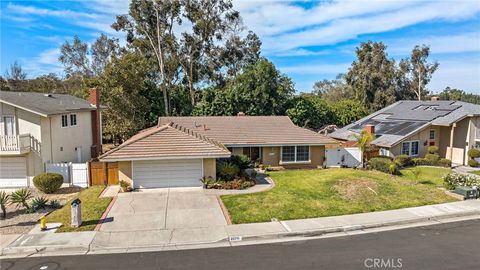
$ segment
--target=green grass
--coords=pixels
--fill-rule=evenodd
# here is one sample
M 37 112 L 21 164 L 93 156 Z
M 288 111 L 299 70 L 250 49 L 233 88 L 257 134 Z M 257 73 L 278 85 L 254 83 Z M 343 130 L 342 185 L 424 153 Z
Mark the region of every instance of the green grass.
M 474 171 L 469 171 L 469 173 L 476 174 L 476 175 L 480 175 L 480 170 L 476 170 Z
M 382 172 L 347 169 L 289 170 L 269 173 L 276 185 L 272 190 L 260 193 L 237 195 L 224 195 L 222 199 L 230 214 L 233 223 L 242 223 L 265 222 L 269 221 L 273 218 L 284 220 L 332 216 L 394 209 L 455 201 L 438 188 L 441 184 L 441 176 L 449 171 L 445 169 L 420 167 L 422 171 L 418 181 L 412 179 L 408 169 L 402 171 L 402 176 L 391 176 Z
M 416 168 L 410 168 L 401 170 L 401 176 L 407 178 L 411 180 L 416 180 L 421 183 L 427 184 L 429 183 L 435 186 L 439 187 L 443 187 L 443 177 L 450 172 L 451 172 L 451 169 L 444 168 L 430 167 L 423 167 L 419 166 L 421 167 L 415 167 L 420 170 L 420 173 L 417 180 L 412 174 L 411 171 L 415 169 Z
M 104 212 L 112 199 L 111 197 L 103 198 L 99 198 L 99 196 L 105 187 L 103 186 L 93 186 L 84 190 L 66 204 L 61 208 L 54 211 L 47 216 L 47 222 L 58 222 L 64 224 L 56 232 L 90 231 L 94 230 Z M 77 198 L 81 199 L 82 205 L 82 225 L 77 228 L 70 227 L 71 215 L 71 207 L 70 202 Z

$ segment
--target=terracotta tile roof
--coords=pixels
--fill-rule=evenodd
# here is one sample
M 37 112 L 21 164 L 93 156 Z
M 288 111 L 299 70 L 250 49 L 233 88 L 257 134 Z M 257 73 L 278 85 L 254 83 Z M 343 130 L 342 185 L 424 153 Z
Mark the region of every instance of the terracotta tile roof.
M 264 146 L 305 144 L 312 145 L 337 144 L 336 140 L 306 129 L 295 126 L 288 116 L 203 116 L 199 117 L 159 117 L 159 125 L 171 122 L 175 123 L 193 130 L 223 144 L 228 147 L 232 146 L 251 145 Z
M 212 140 L 201 134 L 199 134 L 189 129 L 173 123 L 169 123 L 149 128 L 144 130 L 135 135 L 116 148 L 98 157 L 101 161 L 118 160 L 123 160 L 157 158 L 164 158 L 168 159 L 179 158 L 207 158 L 229 157 L 231 154 L 223 145 Z

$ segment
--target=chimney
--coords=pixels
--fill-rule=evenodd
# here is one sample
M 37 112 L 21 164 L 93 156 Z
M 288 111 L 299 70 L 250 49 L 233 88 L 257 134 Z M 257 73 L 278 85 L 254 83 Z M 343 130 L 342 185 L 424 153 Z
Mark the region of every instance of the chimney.
M 92 127 L 92 136 L 91 157 L 94 158 L 98 157 L 102 152 L 102 130 L 101 126 L 100 97 L 100 90 L 96 88 L 90 88 L 89 91 L 89 103 L 95 106 L 95 110 L 91 111 Z
M 431 99 L 431 101 L 438 101 L 439 99 L 439 97 L 437 96 L 432 96 Z
M 245 113 L 243 112 L 239 112 L 238 111 L 237 116 L 245 116 Z
M 366 124 L 364 129 L 368 132 L 374 134 L 375 134 L 375 126 L 370 124 Z

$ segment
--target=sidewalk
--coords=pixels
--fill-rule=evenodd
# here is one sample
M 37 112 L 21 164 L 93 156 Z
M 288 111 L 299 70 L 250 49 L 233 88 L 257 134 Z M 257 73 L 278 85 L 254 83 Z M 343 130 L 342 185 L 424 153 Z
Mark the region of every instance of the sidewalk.
M 39 256 L 48 255 L 88 254 L 103 253 L 115 253 L 180 249 L 227 246 L 250 244 L 271 241 L 286 241 L 297 237 L 328 236 L 336 236 L 362 232 L 370 230 L 382 230 L 395 229 L 395 226 L 402 226 L 420 224 L 432 224 L 454 218 L 480 218 L 480 200 L 468 200 L 465 201 L 377 212 L 330 217 L 259 223 L 217 226 L 200 228 L 169 230 L 151 230 L 107 232 L 54 233 L 30 235 L 23 235 L 2 249 L 2 256 L 12 256 L 19 257 L 33 255 Z

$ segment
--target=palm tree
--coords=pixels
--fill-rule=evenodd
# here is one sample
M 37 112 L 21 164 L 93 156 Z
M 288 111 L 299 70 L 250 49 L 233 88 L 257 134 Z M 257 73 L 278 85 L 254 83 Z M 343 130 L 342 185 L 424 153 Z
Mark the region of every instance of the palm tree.
M 362 159 L 361 163 L 363 168 L 365 164 L 364 160 L 367 161 L 367 159 L 365 156 L 365 152 L 370 149 L 371 145 L 371 142 L 376 138 L 375 134 L 367 130 L 363 130 L 358 134 L 352 134 L 351 137 L 353 137 L 357 143 L 357 145 L 361 152 Z
M 3 218 L 6 218 L 6 206 L 10 198 L 10 195 L 6 194 L 6 192 L 4 191 L 0 191 L 0 206 L 3 214 Z

